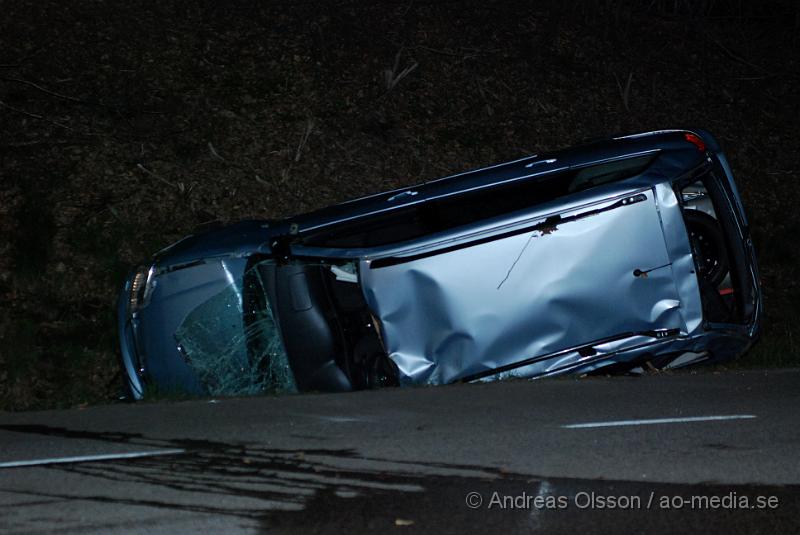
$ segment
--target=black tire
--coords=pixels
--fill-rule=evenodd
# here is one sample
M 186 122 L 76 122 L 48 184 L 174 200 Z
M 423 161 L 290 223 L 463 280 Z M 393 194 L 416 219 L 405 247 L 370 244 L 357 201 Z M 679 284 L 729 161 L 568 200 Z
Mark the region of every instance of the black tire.
M 724 236 L 715 218 L 703 212 L 696 210 L 685 210 L 684 217 L 686 225 L 698 270 L 698 275 L 701 279 L 715 288 L 724 280 L 729 268 Z

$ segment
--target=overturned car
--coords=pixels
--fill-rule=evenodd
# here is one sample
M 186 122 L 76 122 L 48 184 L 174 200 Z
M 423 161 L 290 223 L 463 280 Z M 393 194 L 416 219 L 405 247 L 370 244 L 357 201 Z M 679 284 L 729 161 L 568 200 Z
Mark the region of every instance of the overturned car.
M 119 327 L 123 368 L 130 396 L 140 399 L 148 387 L 217 395 L 300 390 L 344 391 L 388 385 L 434 384 L 631 369 L 645 364 L 662 368 L 728 360 L 744 352 L 757 337 L 762 305 L 757 270 L 747 222 L 730 168 L 715 139 L 706 131 L 669 130 L 625 136 L 455 175 L 412 187 L 374 195 L 281 221 L 247 221 L 187 237 L 163 250 L 126 280 L 119 303 Z

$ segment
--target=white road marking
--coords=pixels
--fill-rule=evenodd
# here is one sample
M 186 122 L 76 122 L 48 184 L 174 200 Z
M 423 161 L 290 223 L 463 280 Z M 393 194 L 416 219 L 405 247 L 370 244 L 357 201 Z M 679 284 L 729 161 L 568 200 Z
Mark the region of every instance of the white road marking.
M 362 419 L 354 417 L 336 416 L 313 415 L 315 417 L 326 421 L 338 423 L 358 422 L 362 421 Z
M 317 419 L 329 422 L 340 423 L 347 423 L 356 422 L 369 421 L 369 418 L 365 418 L 354 416 L 337 416 L 314 414 L 302 413 L 292 413 L 292 416 Z
M 108 454 L 104 454 L 81 456 L 54 458 L 4 462 L 0 463 L 0 469 L 5 468 L 10 468 L 57 464 L 76 463 L 115 460 L 138 458 L 145 457 L 169 455 L 181 454 L 187 451 L 183 449 L 167 449 L 142 452 L 135 452 Z
M 604 422 L 597 422 L 563 425 L 560 427 L 569 429 L 582 428 L 608 427 L 623 426 L 647 425 L 677 423 L 683 423 L 709 421 L 748 419 L 756 418 L 756 415 L 720 415 L 718 416 L 703 416 L 693 417 L 671 418 L 633 420 L 610 421 Z

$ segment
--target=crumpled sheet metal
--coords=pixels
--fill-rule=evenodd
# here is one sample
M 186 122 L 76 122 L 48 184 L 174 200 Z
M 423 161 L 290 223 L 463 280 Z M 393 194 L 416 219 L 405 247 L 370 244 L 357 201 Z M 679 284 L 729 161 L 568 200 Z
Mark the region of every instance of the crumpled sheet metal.
M 647 199 L 562 224 L 552 229 L 538 230 L 398 264 L 372 268 L 370 259 L 361 260 L 360 275 L 366 301 L 380 322 L 385 346 L 390 358 L 398 365 L 401 383 L 447 383 L 483 373 L 527 359 L 544 356 L 621 333 L 678 328 L 683 335 L 698 325 L 699 314 L 695 306 L 685 307 L 682 297 L 699 300 L 699 293 L 690 282 L 675 278 L 687 278 L 685 260 L 692 259 L 687 238 L 679 236 L 677 200 L 667 192 L 652 188 L 641 192 Z M 582 365 L 588 359 L 574 352 L 515 370 L 512 375 L 535 376 Z M 601 347 L 592 360 L 602 360 L 604 353 L 651 344 L 654 338 L 639 336 Z M 586 206 L 562 213 L 562 218 L 587 211 Z M 649 271 L 646 276 L 634 276 L 635 270 Z M 601 207 L 609 207 L 615 201 L 606 201 Z
M 672 270 L 681 305 L 680 309 L 687 335 L 693 335 L 702 331 L 702 305 L 698 283 L 695 271 L 695 264 L 684 221 L 677 196 L 669 183 L 660 183 L 655 186 L 656 200 L 667 250 L 672 266 Z

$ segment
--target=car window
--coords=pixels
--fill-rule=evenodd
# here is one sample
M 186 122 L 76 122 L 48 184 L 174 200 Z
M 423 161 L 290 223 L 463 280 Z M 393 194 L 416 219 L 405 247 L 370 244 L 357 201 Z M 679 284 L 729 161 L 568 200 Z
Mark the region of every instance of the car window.
M 379 215 L 337 225 L 303 237 L 303 245 L 314 247 L 349 248 L 364 248 L 380 246 L 411 240 L 430 234 L 477 222 L 545 203 L 566 195 L 635 176 L 645 171 L 655 157 L 654 153 L 616 161 L 542 175 L 529 179 L 523 179 L 507 184 L 501 184 L 461 194 L 429 200 Z
M 640 157 L 618 160 L 583 168 L 576 171 L 574 177 L 571 181 L 569 188 L 569 193 L 585 190 L 593 187 L 618 181 L 639 174 L 645 170 L 653 160 L 653 155 L 640 156 Z

